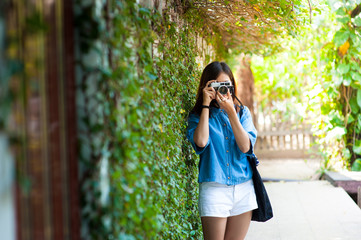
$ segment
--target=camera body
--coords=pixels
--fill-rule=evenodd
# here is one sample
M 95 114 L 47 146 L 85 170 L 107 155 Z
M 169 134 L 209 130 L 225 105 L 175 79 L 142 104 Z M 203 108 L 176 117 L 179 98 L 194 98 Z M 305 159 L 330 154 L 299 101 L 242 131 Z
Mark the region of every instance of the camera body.
M 228 90 L 228 88 L 231 94 L 232 95 L 234 91 L 234 87 L 230 81 L 225 81 L 227 82 L 212 82 L 212 83 L 208 85 L 208 87 L 212 87 L 216 90 L 214 91 L 221 93 L 223 95 L 227 95 Z

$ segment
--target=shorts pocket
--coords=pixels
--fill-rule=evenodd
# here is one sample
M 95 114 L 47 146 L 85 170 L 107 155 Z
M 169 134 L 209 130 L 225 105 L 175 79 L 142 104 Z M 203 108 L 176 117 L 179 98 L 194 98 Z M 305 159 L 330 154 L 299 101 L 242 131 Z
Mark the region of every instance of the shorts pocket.
M 219 183 L 213 182 L 206 182 L 200 185 L 198 208 L 201 216 L 227 217 L 229 214 L 232 207 L 233 201 L 233 189 L 228 187 L 224 187 L 225 185 Z

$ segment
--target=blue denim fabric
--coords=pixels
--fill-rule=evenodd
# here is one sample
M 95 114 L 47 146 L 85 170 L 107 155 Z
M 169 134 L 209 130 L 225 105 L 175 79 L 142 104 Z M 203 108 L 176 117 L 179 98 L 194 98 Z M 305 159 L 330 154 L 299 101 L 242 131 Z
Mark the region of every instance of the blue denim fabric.
M 196 114 L 190 114 L 188 118 L 187 138 L 191 143 L 197 155 L 200 155 L 198 182 L 216 182 L 228 185 L 234 185 L 248 181 L 252 178 L 252 170 L 246 156 L 255 154 L 253 149 L 256 141 L 257 131 L 254 126 L 249 108 L 244 107 L 242 116 L 240 120 L 243 127 L 248 134 L 251 142 L 251 148 L 247 153 L 243 153 L 239 148 L 236 142 L 227 113 L 226 111 L 218 108 L 211 107 L 210 111 L 209 126 L 209 137 L 206 146 L 203 148 L 198 147 L 194 142 L 193 138 L 195 130 L 198 124 L 200 116 Z

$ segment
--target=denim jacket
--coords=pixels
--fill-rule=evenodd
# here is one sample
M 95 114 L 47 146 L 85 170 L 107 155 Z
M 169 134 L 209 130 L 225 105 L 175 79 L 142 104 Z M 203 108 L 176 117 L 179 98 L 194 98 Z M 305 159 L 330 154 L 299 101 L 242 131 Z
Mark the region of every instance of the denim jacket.
M 247 181 L 252 178 L 252 170 L 247 159 L 247 155 L 254 155 L 254 147 L 257 135 L 257 130 L 255 129 L 249 109 L 245 105 L 240 121 L 243 127 L 248 134 L 251 144 L 250 150 L 246 153 L 243 153 L 239 148 L 236 142 L 228 116 L 225 110 L 213 107 L 210 108 L 209 127 L 209 136 L 208 141 L 205 147 L 201 148 L 195 144 L 193 139 L 194 133 L 199 121 L 200 116 L 191 112 L 188 118 L 187 137 L 196 153 L 196 154 L 200 155 L 198 182 L 216 182 L 228 185 L 236 185 Z M 237 114 L 239 119 L 239 114 Z

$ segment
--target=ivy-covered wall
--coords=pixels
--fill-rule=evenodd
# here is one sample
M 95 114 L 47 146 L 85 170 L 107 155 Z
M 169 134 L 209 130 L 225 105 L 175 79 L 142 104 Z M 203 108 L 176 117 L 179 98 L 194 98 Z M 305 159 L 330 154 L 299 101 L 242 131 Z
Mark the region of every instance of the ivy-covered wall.
M 212 48 L 196 35 L 198 16 L 183 14 L 181 5 L 169 3 L 155 7 L 163 12 L 143 7 L 129 0 L 101 1 L 78 1 L 75 6 L 77 57 L 77 99 L 81 180 L 82 238 L 106 239 L 201 239 L 201 227 L 197 207 L 198 186 L 197 182 L 198 160 L 185 138 L 186 118 L 194 100 L 202 67 L 212 59 Z M 151 0 L 142 4 L 151 4 Z

